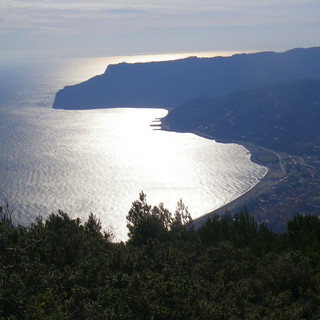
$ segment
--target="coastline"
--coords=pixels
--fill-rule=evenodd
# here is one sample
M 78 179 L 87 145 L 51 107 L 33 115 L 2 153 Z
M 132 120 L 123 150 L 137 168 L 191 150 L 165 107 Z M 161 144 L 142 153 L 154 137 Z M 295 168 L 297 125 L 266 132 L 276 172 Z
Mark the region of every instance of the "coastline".
M 245 209 L 248 203 L 256 200 L 259 196 L 270 193 L 272 189 L 281 179 L 285 178 L 286 174 L 282 164 L 280 155 L 272 150 L 245 142 L 217 139 L 205 133 L 195 131 L 190 133 L 192 133 L 205 138 L 208 139 L 223 143 L 233 143 L 241 145 L 247 149 L 250 153 L 250 161 L 267 168 L 267 171 L 263 178 L 255 185 L 237 198 L 230 202 L 210 212 L 206 213 L 193 221 L 195 227 L 198 228 L 202 226 L 210 216 L 218 214 L 218 215 L 222 215 L 227 212 L 232 213 L 239 212 Z

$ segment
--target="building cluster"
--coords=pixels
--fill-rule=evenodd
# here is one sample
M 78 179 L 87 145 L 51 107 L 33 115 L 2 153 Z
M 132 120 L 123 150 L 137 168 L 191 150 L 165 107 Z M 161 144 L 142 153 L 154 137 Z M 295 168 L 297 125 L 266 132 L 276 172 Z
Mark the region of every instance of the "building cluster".
M 264 193 L 253 199 L 247 204 L 247 208 L 252 215 L 259 221 L 263 221 L 275 231 L 284 231 L 288 220 L 298 213 L 310 213 L 320 216 L 320 163 L 317 159 L 305 156 L 301 157 L 293 156 L 284 154 L 280 154 L 280 164 L 284 170 L 285 174 L 281 177 Z M 268 166 L 276 165 L 275 162 Z

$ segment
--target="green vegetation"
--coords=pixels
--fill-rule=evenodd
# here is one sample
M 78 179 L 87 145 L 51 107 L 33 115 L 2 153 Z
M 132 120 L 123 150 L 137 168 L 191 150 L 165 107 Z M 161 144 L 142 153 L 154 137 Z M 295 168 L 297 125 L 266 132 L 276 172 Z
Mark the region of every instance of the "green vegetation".
M 78 219 L 73 219 L 61 211 L 51 215 L 44 221 L 39 218 L 30 227 L 14 226 L 12 213 L 7 205 L 0 208 L 0 320 L 27 319 L 235 319 L 320 319 L 320 221 L 318 217 L 300 214 L 288 223 L 288 231 L 284 234 L 276 234 L 257 222 L 245 211 L 235 215 L 213 216 L 198 231 L 191 228 L 191 217 L 181 200 L 178 204 L 176 212 L 172 214 L 161 204 L 155 208 L 147 204 L 145 195 L 141 192 L 139 200 L 134 201 L 127 216 L 129 239 L 126 243 L 113 243 L 111 234 L 102 231 L 100 222 L 92 213 L 84 224 Z
M 261 163 L 266 163 L 264 164 L 273 163 L 279 161 L 279 160 L 275 153 L 273 153 L 269 151 L 264 151 L 266 152 L 260 152 L 256 154 L 255 153 L 254 160 L 255 160 Z

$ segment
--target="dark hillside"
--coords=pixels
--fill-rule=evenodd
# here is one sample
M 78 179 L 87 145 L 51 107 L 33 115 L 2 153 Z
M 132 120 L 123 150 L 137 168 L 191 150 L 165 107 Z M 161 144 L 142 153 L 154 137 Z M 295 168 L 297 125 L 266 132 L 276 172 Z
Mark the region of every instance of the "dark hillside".
M 206 133 L 216 138 L 238 141 L 244 141 L 276 150 L 297 154 L 305 154 L 320 155 L 320 131 L 319 127 L 320 111 L 320 80 L 299 80 L 267 86 L 261 88 L 243 91 L 215 99 L 201 98 L 190 100 L 171 111 L 163 121 L 163 126 L 174 130 L 185 131 L 198 131 Z
M 283 53 L 265 52 L 250 54 L 238 54 L 230 57 L 200 58 L 193 57 L 185 59 L 173 61 L 129 64 L 125 63 L 109 66 L 104 74 L 93 78 L 85 82 L 72 86 L 67 86 L 55 95 L 54 108 L 76 109 L 87 108 L 120 107 L 126 106 L 133 107 L 170 107 L 175 106 L 188 99 L 201 96 L 215 97 L 246 89 L 259 87 L 264 85 L 283 81 L 314 78 L 320 80 L 320 47 L 305 49 L 295 49 Z

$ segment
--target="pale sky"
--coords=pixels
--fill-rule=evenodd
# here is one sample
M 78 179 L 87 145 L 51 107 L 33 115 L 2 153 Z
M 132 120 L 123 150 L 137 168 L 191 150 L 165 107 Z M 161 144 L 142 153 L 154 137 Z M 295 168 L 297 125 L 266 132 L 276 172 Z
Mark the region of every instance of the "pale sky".
M 0 0 L 0 59 L 5 59 L 81 57 L 120 55 L 210 51 L 255 51 L 268 50 L 283 51 L 291 48 L 320 46 L 320 0 L 139 0 Z

